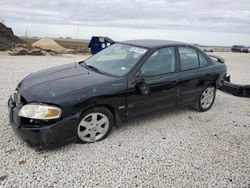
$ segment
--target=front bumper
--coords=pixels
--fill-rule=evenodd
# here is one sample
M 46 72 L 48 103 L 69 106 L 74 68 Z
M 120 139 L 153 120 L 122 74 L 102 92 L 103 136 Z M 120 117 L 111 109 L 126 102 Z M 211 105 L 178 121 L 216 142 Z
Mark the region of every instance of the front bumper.
M 44 147 L 59 145 L 67 143 L 77 139 L 76 132 L 77 134 L 78 119 L 79 115 L 73 115 L 71 116 L 58 121 L 52 124 L 44 126 L 35 125 L 33 126 L 29 124 L 30 125 L 25 125 L 23 122 L 23 118 L 19 116 L 18 115 L 19 109 L 15 106 L 15 102 L 13 100 L 11 96 L 8 101 L 9 113 L 9 121 L 12 127 L 12 128 L 17 134 L 20 137 L 25 141 L 30 144 L 34 146 L 46 146 Z

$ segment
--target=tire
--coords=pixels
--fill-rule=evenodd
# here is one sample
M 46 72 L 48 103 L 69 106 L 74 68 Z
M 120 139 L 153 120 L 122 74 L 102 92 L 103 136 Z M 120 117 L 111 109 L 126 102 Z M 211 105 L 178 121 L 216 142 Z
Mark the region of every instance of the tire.
M 114 125 L 114 119 L 113 115 L 107 108 L 103 107 L 95 107 L 90 109 L 85 112 L 83 112 L 79 120 L 79 124 L 77 130 L 77 134 L 78 140 L 82 143 L 91 143 L 103 140 L 104 139 L 109 135 Z
M 214 102 L 216 95 L 216 88 L 214 86 L 210 86 L 206 88 L 205 88 L 200 95 L 196 101 L 193 106 L 197 111 L 202 112 L 208 111 L 212 106 Z

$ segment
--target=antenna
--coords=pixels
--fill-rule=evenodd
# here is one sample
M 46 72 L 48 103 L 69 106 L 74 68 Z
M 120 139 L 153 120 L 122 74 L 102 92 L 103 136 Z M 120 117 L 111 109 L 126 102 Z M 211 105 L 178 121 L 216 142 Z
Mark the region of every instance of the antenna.
M 77 25 L 76 39 L 76 45 L 75 43 L 76 47 L 75 47 L 77 50 L 77 45 L 79 33 L 79 25 Z M 74 62 L 76 62 L 76 53 L 74 57 Z

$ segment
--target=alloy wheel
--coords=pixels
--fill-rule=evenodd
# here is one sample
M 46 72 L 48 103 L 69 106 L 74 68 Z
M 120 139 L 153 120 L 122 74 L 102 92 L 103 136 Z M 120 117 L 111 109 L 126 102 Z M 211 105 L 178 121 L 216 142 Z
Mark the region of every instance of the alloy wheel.
M 209 87 L 207 88 L 203 91 L 203 92 L 201 96 L 200 104 L 203 109 L 206 109 L 210 107 L 213 103 L 213 102 L 215 95 L 215 88 L 213 87 Z
M 81 140 L 85 142 L 95 142 L 103 138 L 108 131 L 109 129 L 109 120 L 107 116 L 101 113 L 91 113 L 89 114 L 88 114 L 83 118 L 79 124 L 78 129 L 78 135 Z

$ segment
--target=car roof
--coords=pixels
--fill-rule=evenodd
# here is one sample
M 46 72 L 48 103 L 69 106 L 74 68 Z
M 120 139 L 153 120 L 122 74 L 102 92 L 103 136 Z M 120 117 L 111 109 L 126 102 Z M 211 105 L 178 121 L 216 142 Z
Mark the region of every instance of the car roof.
M 148 48 L 154 48 L 163 46 L 174 45 L 189 45 L 186 43 L 180 42 L 167 40 L 163 40 L 149 39 L 141 39 L 137 40 L 129 40 L 121 42 L 121 43 L 126 44 L 138 46 Z

